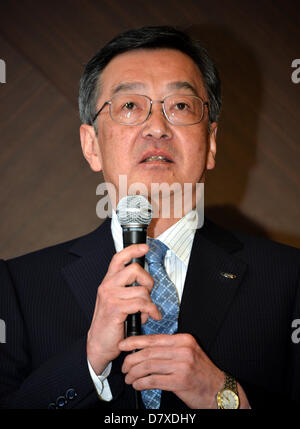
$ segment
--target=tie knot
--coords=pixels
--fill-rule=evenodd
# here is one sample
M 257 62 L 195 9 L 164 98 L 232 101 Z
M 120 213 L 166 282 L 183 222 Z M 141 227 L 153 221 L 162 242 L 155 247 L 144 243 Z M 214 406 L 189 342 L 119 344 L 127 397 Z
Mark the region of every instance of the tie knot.
M 146 260 L 148 264 L 149 265 L 153 263 L 163 264 L 164 258 L 168 248 L 164 243 L 159 240 L 155 239 L 147 238 L 147 244 L 149 245 L 150 249 L 148 253 L 146 255 Z

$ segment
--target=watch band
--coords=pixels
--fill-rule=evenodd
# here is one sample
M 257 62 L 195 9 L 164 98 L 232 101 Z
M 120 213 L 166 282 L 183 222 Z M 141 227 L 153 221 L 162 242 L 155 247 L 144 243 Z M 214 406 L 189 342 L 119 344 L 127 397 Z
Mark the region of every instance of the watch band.
M 224 389 L 229 389 L 231 390 L 238 395 L 237 384 L 237 383 L 234 377 L 229 374 L 225 373 L 224 372 L 225 376 L 225 382 L 223 390 Z
M 234 394 L 236 397 L 236 402 L 237 406 L 233 408 L 239 408 L 239 398 L 237 386 L 237 382 L 234 377 L 229 374 L 224 372 L 225 380 L 223 388 L 217 393 L 217 406 L 218 410 L 223 408 L 222 403 L 222 398 L 223 392 L 227 391 L 231 391 L 233 396 Z

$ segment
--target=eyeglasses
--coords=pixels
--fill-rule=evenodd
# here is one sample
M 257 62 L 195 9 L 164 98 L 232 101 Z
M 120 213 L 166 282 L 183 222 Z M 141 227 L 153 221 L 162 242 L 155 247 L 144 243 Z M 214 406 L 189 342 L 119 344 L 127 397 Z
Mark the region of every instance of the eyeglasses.
M 162 111 L 167 120 L 174 125 L 191 125 L 199 123 L 203 119 L 205 106 L 209 106 L 209 102 L 204 102 L 200 97 L 192 95 L 187 95 L 175 94 L 165 97 L 162 101 L 158 100 L 151 100 L 147 95 L 133 94 L 117 94 L 108 101 L 106 101 L 94 116 L 92 122 L 93 124 L 106 105 L 109 105 L 109 112 L 112 120 L 122 125 L 130 125 L 128 126 L 140 125 L 146 121 L 151 114 L 153 102 L 162 103 Z

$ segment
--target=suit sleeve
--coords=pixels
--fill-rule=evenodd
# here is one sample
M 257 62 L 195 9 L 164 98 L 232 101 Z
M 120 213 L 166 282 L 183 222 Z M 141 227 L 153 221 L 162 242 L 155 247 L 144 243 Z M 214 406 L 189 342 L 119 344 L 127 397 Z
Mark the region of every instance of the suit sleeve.
M 36 408 L 86 408 L 99 407 L 102 403 L 98 397 L 89 373 L 86 355 L 86 337 L 80 338 L 60 354 L 51 357 L 37 368 L 33 369 L 29 340 L 26 328 L 26 322 L 23 317 L 21 308 L 16 291 L 5 261 L 0 260 L 0 318 L 5 326 L 6 334 L 5 343 L 0 343 L 0 408 L 19 408 L 23 409 Z

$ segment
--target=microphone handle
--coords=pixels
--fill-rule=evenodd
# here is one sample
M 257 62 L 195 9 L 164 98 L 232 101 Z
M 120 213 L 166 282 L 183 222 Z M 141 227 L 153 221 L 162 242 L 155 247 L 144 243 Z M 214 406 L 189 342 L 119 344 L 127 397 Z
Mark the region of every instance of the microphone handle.
M 142 226 L 138 227 L 129 227 L 123 226 L 123 244 L 124 248 L 130 245 L 135 244 L 142 244 L 146 243 L 147 233 L 147 227 Z M 128 315 L 126 321 L 126 337 L 142 335 L 141 324 L 141 316 L 140 312 Z M 145 256 L 137 258 L 133 258 L 128 265 L 132 263 L 138 263 L 143 269 L 145 264 Z M 133 282 L 131 285 L 127 285 L 127 287 L 134 286 L 138 286 L 137 282 Z

